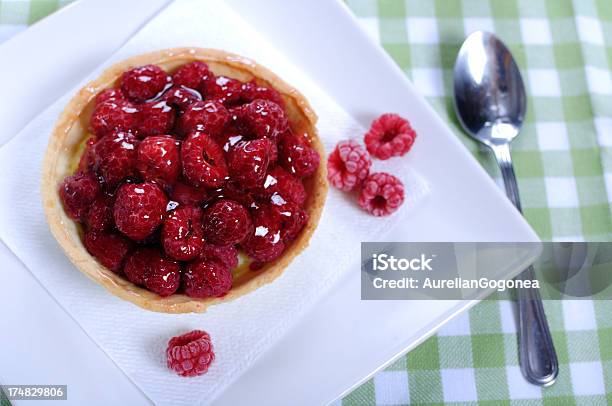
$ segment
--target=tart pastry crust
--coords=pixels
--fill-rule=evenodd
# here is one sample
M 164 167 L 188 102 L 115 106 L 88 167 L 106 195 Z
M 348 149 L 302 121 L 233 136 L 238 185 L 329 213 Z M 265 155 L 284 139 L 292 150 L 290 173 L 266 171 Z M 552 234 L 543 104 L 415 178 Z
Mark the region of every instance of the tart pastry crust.
M 247 58 L 220 50 L 196 48 L 173 48 L 135 56 L 115 64 L 107 69 L 96 79 L 84 86 L 71 100 L 61 114 L 51 135 L 43 163 L 42 186 L 43 206 L 51 232 L 70 260 L 79 270 L 117 296 L 148 310 L 170 313 L 204 312 L 209 306 L 238 298 L 278 278 L 293 259 L 306 248 L 321 216 L 327 192 L 326 169 L 323 146 L 319 138 L 316 127 L 317 116 L 303 95 L 266 68 Z M 123 72 L 137 66 L 155 64 L 170 72 L 179 66 L 192 61 L 202 61 L 207 63 L 213 73 L 245 81 L 253 79 L 263 85 L 275 88 L 284 98 L 286 115 L 295 134 L 308 134 L 311 145 L 320 155 L 322 163 L 311 177 L 303 180 L 308 196 L 304 208 L 309 216 L 309 221 L 299 235 L 286 249 L 282 256 L 256 271 L 248 271 L 235 278 L 232 288 L 225 297 L 197 299 L 178 293 L 165 298 L 135 285 L 123 277 L 102 266 L 86 251 L 81 238 L 82 231 L 79 225 L 65 214 L 57 189 L 64 177 L 72 173 L 83 141 L 87 135 L 87 125 L 95 96 L 102 90 L 115 86 Z

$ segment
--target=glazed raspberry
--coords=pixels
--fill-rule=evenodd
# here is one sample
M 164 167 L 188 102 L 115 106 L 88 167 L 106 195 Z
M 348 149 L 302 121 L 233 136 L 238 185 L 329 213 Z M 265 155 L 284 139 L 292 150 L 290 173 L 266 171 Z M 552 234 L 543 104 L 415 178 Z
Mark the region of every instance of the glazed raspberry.
M 228 175 L 228 171 L 223 150 L 208 134 L 197 131 L 190 134 L 183 143 L 181 149 L 181 153 L 183 161 L 183 173 L 187 180 L 194 186 L 219 187 L 225 182 Z
M 188 261 L 197 257 L 200 253 L 204 244 L 202 225 L 202 209 L 195 206 L 180 206 L 167 214 L 162 229 L 162 241 L 164 250 L 168 256 L 177 260 Z
M 400 207 L 404 200 L 404 187 L 401 181 L 394 176 L 387 173 L 380 172 L 369 175 L 363 182 L 361 191 L 358 202 L 363 209 L 375 216 L 385 216 L 394 212 Z
M 274 140 L 288 128 L 288 122 L 282 107 L 275 103 L 269 100 L 257 99 L 234 110 L 236 114 L 236 119 L 238 128 L 247 134 L 257 138 L 270 138 Z
M 168 296 L 176 292 L 180 285 L 180 263 L 164 257 L 157 248 L 145 247 L 137 250 L 127 257 L 123 270 L 128 280 L 137 285 L 144 286 L 149 290 L 161 296 Z
M 199 259 L 188 264 L 182 276 L 182 282 L 186 296 L 198 298 L 215 297 L 220 297 L 224 295 L 231 289 L 232 283 L 232 273 L 227 267 L 219 262 L 207 259 Z
M 149 270 L 149 263 L 151 259 L 158 255 L 158 250 L 154 248 L 145 247 L 136 250 L 127 257 L 123 269 L 124 274 L 129 281 L 139 286 L 144 286 Z
M 136 174 L 136 150 L 138 143 L 134 135 L 124 132 L 115 132 L 105 136 L 96 143 L 93 148 L 94 164 L 94 169 L 98 175 L 102 177 L 108 188 L 112 190 L 123 180 L 127 178 L 132 177 Z
M 92 170 L 94 165 L 93 147 L 96 142 L 96 138 L 92 136 L 88 138 L 85 142 L 84 148 L 80 158 L 78 167 L 78 171 L 84 172 L 88 172 Z
M 231 106 L 239 103 L 241 97 L 242 83 L 238 80 L 223 76 L 216 77 L 211 75 L 204 79 L 201 85 L 198 89 L 206 100 L 216 100 L 227 106 Z
M 89 230 L 98 231 L 108 230 L 114 226 L 113 218 L 113 212 L 112 208 L 113 204 L 113 200 L 111 196 L 101 193 L 90 205 L 84 218 L 84 222 Z
M 257 261 L 262 262 L 269 262 L 279 257 L 283 252 L 285 245 L 281 235 L 282 225 L 280 219 L 269 206 L 262 206 L 251 211 L 253 226 L 253 231 L 241 245 L 247 255 Z
M 198 205 L 202 203 L 207 200 L 208 194 L 205 188 L 201 187 L 200 188 L 189 185 L 182 182 L 179 182 L 175 184 L 171 194 L 171 199 L 175 201 L 181 205 Z
M 252 226 L 250 216 L 247 210 L 240 204 L 234 201 L 226 199 L 221 199 L 214 203 L 206 209 L 202 221 L 205 237 L 208 242 L 218 245 L 226 245 L 241 243 L 250 231 Z
M 201 259 L 205 259 L 213 261 L 218 261 L 229 269 L 233 269 L 237 267 L 239 262 L 238 257 L 238 252 L 235 246 L 231 245 L 221 246 L 205 243 L 199 257 Z
M 288 173 L 288 172 L 281 167 L 277 166 L 270 170 L 267 174 L 262 186 L 256 189 L 255 193 L 256 193 L 258 197 L 269 202 L 270 199 L 277 200 L 277 196 L 279 196 L 286 201 L 292 202 L 300 206 L 305 202 L 306 196 L 306 192 L 301 180 Z
M 245 103 L 249 103 L 257 99 L 269 100 L 277 104 L 282 107 L 284 104 L 283 100 L 279 92 L 272 88 L 261 86 L 257 84 L 254 80 L 252 80 L 246 83 L 243 83 L 242 87 L 241 98 L 241 102 Z
M 105 101 L 110 100 L 112 100 L 125 99 L 125 95 L 122 93 L 121 89 L 114 88 L 110 88 L 102 91 L 97 95 L 95 99 L 95 103 L 96 105 L 100 104 Z
M 235 201 L 239 203 L 245 207 L 251 207 L 255 204 L 255 200 L 252 192 L 230 181 L 225 184 L 220 188 L 209 190 L 209 195 L 210 201 L 214 201 L 220 199 L 227 199 Z
M 99 232 L 93 231 L 86 231 L 84 235 L 84 245 L 88 252 L 97 259 L 100 264 L 114 272 L 118 272 L 121 268 L 124 259 L 132 247 L 132 243 L 125 237 L 115 232 L 109 232 L 103 231 Z
M 180 67 L 172 76 L 173 83 L 178 86 L 182 86 L 193 89 L 198 89 L 204 79 L 212 75 L 207 64 L 200 61 L 194 61 Z
M 140 102 L 153 98 L 162 92 L 171 82 L 171 78 L 160 67 L 153 65 L 144 65 L 146 66 L 137 67 L 123 73 L 121 80 L 121 89 L 126 96 L 132 100 Z
M 171 132 L 174 126 L 175 118 L 175 110 L 163 100 L 161 101 L 148 102 L 140 105 L 140 118 L 138 128 L 138 132 L 141 138 L 153 135 L 167 134 Z
M 138 145 L 136 166 L 143 179 L 149 181 L 161 181 L 162 184 L 173 184 L 177 179 L 180 172 L 180 156 L 178 142 L 170 136 L 152 136 L 146 138 Z
M 182 86 L 176 85 L 172 87 L 164 94 L 163 99 L 170 105 L 175 107 L 181 114 L 192 104 L 198 101 L 201 101 L 202 99 L 201 95 L 196 90 Z
M 287 131 L 281 138 L 278 145 L 279 151 L 279 163 L 292 174 L 299 177 L 307 177 L 313 174 L 319 166 L 320 157 L 316 150 L 307 145 L 305 141 Z
M 197 101 L 190 105 L 187 109 L 180 117 L 178 121 L 178 132 L 183 135 L 189 134 L 194 131 L 200 131 L 214 137 L 220 135 L 230 118 L 228 110 L 218 101 Z
M 261 185 L 265 178 L 269 162 L 270 150 L 272 142 L 266 138 L 247 141 L 240 141 L 229 150 L 227 154 L 227 165 L 231 179 L 243 187 L 250 188 Z
M 346 191 L 352 190 L 362 182 L 368 175 L 372 162 L 366 150 L 359 144 L 352 140 L 339 141 L 333 152 L 329 155 L 327 165 L 327 177 L 331 185 L 341 190 Z
M 276 221 L 280 223 L 281 234 L 281 238 L 285 241 L 293 240 L 306 224 L 308 220 L 308 215 L 303 209 L 294 203 L 285 201 L 282 199 L 276 199 L 273 197 L 270 204 L 262 205 L 261 209 L 266 210 L 265 213 Z
M 152 234 L 158 226 L 162 224 L 168 201 L 166 195 L 157 184 L 149 182 L 145 182 L 137 184 L 124 184 L 118 189 L 113 209 L 115 223 L 118 229 L 125 235 L 134 240 L 142 240 Z
M 66 177 L 61 184 L 59 188 L 59 193 L 65 210 L 68 216 L 77 221 L 81 220 L 98 194 L 100 189 L 100 185 L 94 175 L 90 173 L 79 173 Z
M 388 159 L 394 156 L 401 156 L 407 153 L 411 148 L 416 138 L 416 134 L 408 121 L 396 114 L 388 113 L 382 115 L 377 119 L 373 121 L 370 129 L 366 134 L 364 140 L 366 146 L 371 155 L 377 158 L 384 160 Z
M 166 352 L 168 368 L 174 371 L 179 375 L 185 377 L 190 377 L 205 374 L 215 358 L 212 343 L 209 334 L 200 330 L 195 330 L 180 336 L 170 339 Z
M 90 121 L 90 126 L 93 133 L 100 137 L 113 131 L 136 131 L 139 123 L 139 109 L 132 103 L 123 99 L 110 99 L 97 105 L 93 111 Z

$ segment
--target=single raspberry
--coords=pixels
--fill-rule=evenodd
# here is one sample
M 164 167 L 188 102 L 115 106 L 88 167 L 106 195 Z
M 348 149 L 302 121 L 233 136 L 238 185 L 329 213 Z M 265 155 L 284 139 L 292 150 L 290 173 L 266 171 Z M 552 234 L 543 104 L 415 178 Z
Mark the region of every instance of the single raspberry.
M 174 371 L 179 375 L 185 377 L 190 377 L 205 374 L 215 358 L 212 343 L 209 334 L 198 329 L 177 337 L 173 337 L 169 342 L 166 352 L 168 368 Z
M 108 100 L 112 100 L 125 99 L 125 95 L 122 93 L 121 89 L 115 88 L 109 88 L 102 91 L 96 96 L 95 100 L 95 104 L 98 105 Z
M 268 172 L 262 186 L 258 187 L 255 191 L 255 194 L 260 198 L 266 201 L 277 200 L 279 195 L 284 201 L 289 201 L 301 206 L 303 205 L 306 199 L 306 191 L 300 179 L 295 177 L 279 166 L 276 166 Z
M 302 140 L 288 131 L 280 138 L 278 146 L 279 150 L 279 163 L 288 171 L 292 174 L 299 177 L 307 177 L 313 174 L 318 168 L 320 161 L 320 157 L 317 151 L 307 145 L 306 141 Z
M 171 77 L 166 74 L 166 72 L 156 65 L 144 65 L 146 66 L 137 67 L 123 73 L 121 80 L 121 88 L 124 94 L 129 98 L 137 102 L 142 102 L 153 98 L 160 94 L 171 84 Z
M 282 229 L 282 224 L 280 218 L 270 206 L 264 205 L 251 211 L 253 226 L 253 230 L 241 245 L 247 255 L 257 261 L 262 262 L 269 262 L 279 257 L 285 248 L 285 244 L 281 235 Z
M 240 141 L 229 150 L 227 154 L 227 165 L 231 179 L 240 185 L 247 188 L 252 188 L 261 185 L 265 178 L 269 162 L 270 150 L 272 142 L 266 138 L 247 141 Z
M 411 149 L 416 137 L 416 133 L 413 129 L 408 121 L 396 114 L 390 113 L 382 115 L 377 119 L 372 122 L 370 130 L 366 134 L 364 140 L 366 146 L 371 155 L 382 160 L 388 159 L 394 156 L 401 156 L 407 153 Z
M 185 261 L 189 261 L 197 257 L 200 253 L 204 244 L 202 224 L 202 210 L 196 206 L 180 206 L 167 214 L 162 229 L 162 241 L 164 250 L 168 256 L 177 260 Z
M 84 217 L 84 222 L 89 230 L 102 231 L 110 229 L 114 226 L 113 215 L 113 198 L 106 194 L 102 193 L 92 202 L 87 211 L 87 213 Z
M 91 130 L 96 136 L 101 137 L 113 131 L 125 131 L 136 132 L 139 124 L 139 109 L 132 102 L 122 99 L 109 99 L 97 105 L 94 109 L 91 116 L 90 123 Z
M 115 223 L 118 229 L 125 235 L 134 240 L 143 240 L 153 233 L 158 226 L 162 224 L 168 201 L 166 195 L 157 184 L 149 182 L 138 183 L 127 183 L 122 185 L 117 192 L 113 210 Z
M 204 187 L 196 187 L 186 184 L 182 182 L 177 182 L 174 186 L 171 195 L 171 199 L 175 201 L 181 205 L 198 205 L 202 203 L 207 200 L 208 194 Z
M 256 138 L 270 138 L 274 140 L 288 129 L 288 121 L 282 108 L 277 104 L 268 100 L 258 99 L 233 110 L 235 113 L 236 126 L 246 135 L 250 135 Z
M 352 190 L 362 182 L 368 175 L 372 163 L 368 153 L 361 145 L 352 140 L 339 141 L 333 152 L 329 155 L 327 165 L 327 177 L 331 185 L 341 190 L 346 191 Z
M 180 263 L 164 257 L 157 248 L 143 247 L 132 253 L 126 260 L 123 270 L 128 280 L 137 285 L 144 286 L 149 290 L 163 297 L 168 296 L 176 292 L 180 285 Z
M 170 105 L 175 107 L 181 115 L 192 103 L 203 100 L 199 92 L 193 89 L 187 87 L 174 85 L 164 94 L 162 99 L 166 101 Z
M 404 200 L 404 187 L 401 181 L 394 176 L 387 173 L 380 172 L 371 174 L 363 181 L 361 191 L 358 202 L 363 209 L 375 216 L 386 216 L 396 211 L 402 204 Z
M 183 173 L 187 180 L 194 186 L 219 187 L 225 182 L 228 175 L 228 171 L 223 150 L 208 134 L 197 131 L 190 134 L 183 143 L 181 149 L 181 153 L 183 161 Z
M 172 76 L 173 83 L 177 86 L 182 86 L 193 89 L 197 89 L 201 86 L 202 81 L 212 75 L 207 64 L 200 61 L 194 61 L 181 66 L 176 70 Z
M 93 170 L 94 162 L 93 147 L 96 142 L 96 138 L 94 136 L 90 136 L 85 142 L 82 154 L 81 155 L 78 166 L 78 171 L 83 172 L 88 172 Z
M 214 75 L 210 75 L 202 81 L 202 83 L 198 89 L 206 100 L 216 100 L 227 106 L 231 106 L 240 103 L 242 87 L 242 83 L 238 80 L 224 76 L 215 77 Z
M 202 219 L 205 239 L 212 244 L 223 245 L 237 244 L 244 240 L 244 239 L 251 230 L 252 225 L 249 213 L 245 207 L 234 201 L 226 199 L 222 199 L 217 201 L 207 208 Z
M 163 100 L 159 101 L 148 102 L 139 106 L 140 110 L 140 118 L 138 128 L 139 136 L 142 138 L 153 135 L 167 134 L 171 132 L 174 126 L 175 118 L 176 115 L 174 109 Z
M 174 184 L 179 176 L 181 167 L 179 145 L 176 139 L 169 136 L 152 136 L 146 138 L 138 145 L 136 166 L 143 179 L 149 181 L 157 181 L 163 184 Z
M 94 169 L 97 173 L 104 181 L 109 189 L 114 189 L 122 180 L 132 177 L 136 174 L 136 150 L 138 142 L 132 133 L 120 132 L 115 132 L 105 136 L 96 143 L 93 148 L 94 164 Z
M 222 246 L 205 243 L 201 252 L 199 258 L 205 260 L 217 261 L 224 265 L 231 270 L 237 267 L 239 262 L 238 257 L 238 251 L 234 245 L 230 245 Z
M 225 126 L 230 119 L 230 114 L 226 108 L 219 101 L 210 100 L 208 101 L 198 101 L 191 104 L 181 116 L 178 121 L 178 132 L 183 135 L 189 134 L 194 131 L 201 131 L 215 137 L 221 134 Z
M 138 286 L 144 286 L 146 278 L 147 278 L 149 269 L 149 262 L 158 253 L 157 249 L 149 247 L 144 247 L 136 250 L 127 257 L 123 268 L 123 272 L 128 280 Z
M 115 232 L 109 232 L 103 231 L 99 232 L 87 230 L 84 235 L 84 245 L 88 252 L 97 259 L 100 264 L 114 272 L 119 272 L 121 268 L 124 259 L 132 247 L 132 243 L 125 237 Z
M 185 293 L 188 296 L 197 298 L 216 297 L 220 297 L 224 295 L 231 289 L 232 283 L 232 273 L 226 266 L 219 262 L 208 259 L 199 259 L 188 264 L 182 276 L 182 281 Z
M 59 190 L 60 197 L 67 215 L 73 219 L 79 221 L 85 216 L 90 205 L 95 199 L 100 190 L 100 186 L 95 176 L 90 173 L 79 173 L 66 177 L 60 185 Z
M 274 89 L 270 87 L 266 87 L 258 85 L 254 80 L 242 84 L 241 99 L 241 103 L 249 103 L 257 99 L 269 100 L 277 104 L 282 107 L 284 104 L 282 97 L 279 92 Z

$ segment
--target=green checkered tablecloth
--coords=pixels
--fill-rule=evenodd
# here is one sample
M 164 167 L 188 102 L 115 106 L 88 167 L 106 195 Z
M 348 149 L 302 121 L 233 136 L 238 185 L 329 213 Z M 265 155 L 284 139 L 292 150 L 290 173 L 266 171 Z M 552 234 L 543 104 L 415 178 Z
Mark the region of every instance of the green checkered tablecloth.
M 515 55 L 529 92 L 529 109 L 523 133 L 513 144 L 513 154 L 526 218 L 543 240 L 611 240 L 612 227 L 612 0 L 347 0 L 348 5 L 363 26 L 389 53 L 492 176 L 499 176 L 494 160 L 488 153 L 481 150 L 461 132 L 452 110 L 451 93 L 451 72 L 456 54 L 464 36 L 477 29 L 492 31 L 502 38 Z M 338 403 L 343 405 L 436 404 L 570 404 L 599 405 L 612 404 L 612 301 L 584 301 L 546 302 L 545 306 L 561 364 L 559 379 L 552 387 L 543 389 L 527 384 L 522 377 L 518 365 L 515 323 L 511 301 L 485 301 L 447 325 L 436 335 L 361 386 Z M 45 0 L 0 0 L 0 42 L 68 2 Z

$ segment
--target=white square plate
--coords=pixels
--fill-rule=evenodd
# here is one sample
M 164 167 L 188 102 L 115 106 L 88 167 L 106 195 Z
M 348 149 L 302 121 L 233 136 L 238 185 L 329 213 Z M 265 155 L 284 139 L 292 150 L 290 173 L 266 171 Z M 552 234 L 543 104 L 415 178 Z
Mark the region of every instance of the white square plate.
M 378 114 L 391 110 L 409 118 L 419 133 L 419 139 L 409 158 L 414 169 L 424 176 L 431 190 L 430 195 L 388 236 L 387 241 L 537 241 L 536 235 L 478 164 L 412 86 L 386 53 L 367 37 L 340 1 L 298 1 L 268 0 L 264 3 L 245 0 L 227 0 L 275 46 L 289 57 L 342 107 L 365 126 Z M 443 324 L 476 302 L 430 301 L 425 304 L 412 301 L 366 302 L 360 300 L 359 270 L 355 269 L 322 300 L 276 345 L 219 398 L 217 404 L 272 404 L 284 404 L 289 393 L 293 404 L 323 404 L 334 400 L 387 364 L 421 342 Z M 81 0 L 0 46 L 3 74 L 0 78 L 0 87 L 16 97 L 0 99 L 0 145 L 5 142 L 43 109 L 103 61 L 167 1 L 136 0 L 128 2 L 95 0 Z M 12 310 L 5 315 L 6 325 L 11 325 L 11 334 L 0 334 L 1 383 L 67 383 L 70 387 L 69 402 L 75 404 L 146 403 L 147 399 L 59 307 L 4 247 L 0 247 L 0 257 L 12 272 L 0 272 L 0 308 Z M 43 335 L 47 338 L 24 354 L 24 344 Z

